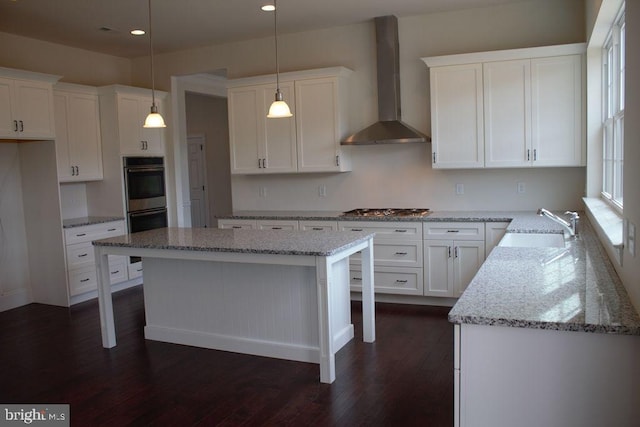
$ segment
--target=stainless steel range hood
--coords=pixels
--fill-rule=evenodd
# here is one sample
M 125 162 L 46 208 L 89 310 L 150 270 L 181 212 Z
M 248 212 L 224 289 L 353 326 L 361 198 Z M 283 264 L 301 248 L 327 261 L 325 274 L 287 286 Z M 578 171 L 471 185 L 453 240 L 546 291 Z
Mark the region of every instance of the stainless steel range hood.
M 361 145 L 427 142 L 430 138 L 401 121 L 400 83 L 399 68 L 399 50 L 397 17 L 390 15 L 375 18 L 377 56 L 378 117 L 379 121 L 341 141 L 342 145 Z

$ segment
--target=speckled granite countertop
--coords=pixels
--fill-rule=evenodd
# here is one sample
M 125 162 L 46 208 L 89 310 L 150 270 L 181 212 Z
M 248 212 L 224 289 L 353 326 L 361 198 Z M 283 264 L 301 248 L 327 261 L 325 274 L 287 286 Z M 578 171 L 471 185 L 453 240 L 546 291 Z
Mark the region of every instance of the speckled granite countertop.
M 545 248 L 495 247 L 489 256 L 449 314 L 449 320 L 454 323 L 503 326 L 570 331 L 577 331 L 634 335 L 640 335 L 640 319 L 632 305 L 624 288 L 588 220 L 584 217 L 580 223 L 578 240 L 568 240 L 565 248 Z M 555 223 L 547 224 L 545 218 L 524 216 L 515 217 L 508 227 L 507 232 L 554 232 Z
M 565 248 L 542 248 L 496 247 L 492 252 L 449 314 L 449 320 L 454 323 L 505 326 L 542 329 L 636 335 L 640 335 L 640 318 L 632 305 L 626 292 L 605 251 L 585 215 L 581 215 L 579 239 L 568 242 Z M 369 217 L 365 218 L 341 217 L 339 212 L 316 212 L 244 211 L 225 217 L 239 219 L 344 220 L 375 221 L 468 222 L 510 222 L 506 232 L 517 233 L 563 233 L 563 228 L 558 224 L 531 211 L 435 211 L 424 217 Z
M 84 217 L 68 219 L 63 219 L 63 228 L 71 228 L 90 225 L 110 222 L 124 220 L 124 217 L 115 217 L 91 216 L 87 216 L 89 217 Z
M 293 255 L 329 256 L 356 245 L 372 237 L 373 233 L 363 232 L 347 232 L 327 231 L 322 233 L 306 231 L 258 230 L 202 228 L 162 228 L 122 236 L 99 240 L 92 242 L 96 246 L 109 246 L 133 248 L 223 252 L 266 254 Z

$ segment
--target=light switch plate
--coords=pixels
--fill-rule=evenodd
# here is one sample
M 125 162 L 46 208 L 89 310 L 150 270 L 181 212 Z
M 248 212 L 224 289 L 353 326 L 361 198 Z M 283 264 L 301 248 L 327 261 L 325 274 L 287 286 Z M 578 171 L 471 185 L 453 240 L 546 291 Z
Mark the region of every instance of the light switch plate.
M 526 192 L 526 184 L 523 182 L 518 182 L 517 185 L 517 192 L 522 194 Z
M 458 183 L 457 183 L 455 187 L 456 189 L 456 194 L 459 195 L 460 195 L 464 194 L 464 184 Z

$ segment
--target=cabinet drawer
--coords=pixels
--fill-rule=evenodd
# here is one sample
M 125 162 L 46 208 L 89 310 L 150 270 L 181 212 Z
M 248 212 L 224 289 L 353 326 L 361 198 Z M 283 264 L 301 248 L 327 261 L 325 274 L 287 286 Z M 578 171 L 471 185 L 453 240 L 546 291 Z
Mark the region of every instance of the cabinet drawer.
M 298 230 L 298 220 L 257 220 L 256 223 L 258 229 L 265 230 L 287 230 L 291 231 L 294 230 Z
M 125 234 L 125 224 L 123 220 L 121 221 L 116 221 L 79 227 L 68 228 L 64 230 L 65 234 L 65 242 L 67 245 L 86 242 L 106 238 L 113 237 Z
M 337 221 L 318 221 L 300 220 L 299 223 L 299 229 L 302 230 L 325 231 L 338 231 L 338 225 Z
M 441 223 L 425 223 L 424 228 L 424 239 L 441 239 L 464 240 L 484 240 L 485 236 L 484 222 L 455 222 L 447 223 L 443 222 Z
M 128 269 L 127 267 L 128 261 L 127 257 L 115 256 L 109 256 L 109 265 L 110 283 L 113 284 L 123 282 L 128 279 Z
M 90 241 L 85 243 L 79 243 L 66 246 L 67 260 L 67 265 L 69 269 L 77 268 L 87 264 L 90 265 L 95 266 L 95 255 L 94 248 Z
M 72 270 L 69 271 L 69 290 L 71 297 L 97 289 L 97 282 L 95 266 L 91 265 L 85 267 Z
M 405 238 L 409 240 L 422 240 L 422 223 L 416 222 L 368 221 L 340 221 L 338 225 L 340 231 L 359 231 L 376 232 L 375 240 L 388 239 L 394 239 Z
M 218 222 L 218 228 L 225 229 L 256 229 L 256 220 L 246 220 L 224 219 L 219 219 Z
M 374 266 L 409 267 L 422 267 L 423 263 L 423 246 L 422 241 L 409 242 L 401 240 L 384 240 L 374 243 Z M 359 265 L 361 262 L 361 256 L 359 252 L 350 257 L 351 264 Z
M 142 262 L 136 262 L 138 263 L 134 263 L 128 264 L 128 279 L 132 279 L 143 276 L 143 269 Z
M 374 272 L 374 288 L 376 293 L 402 294 L 405 295 L 423 295 L 423 281 L 422 270 L 418 268 L 401 268 L 385 267 L 383 268 L 376 268 Z M 360 270 L 354 269 L 350 269 L 350 290 L 361 292 L 362 274 Z

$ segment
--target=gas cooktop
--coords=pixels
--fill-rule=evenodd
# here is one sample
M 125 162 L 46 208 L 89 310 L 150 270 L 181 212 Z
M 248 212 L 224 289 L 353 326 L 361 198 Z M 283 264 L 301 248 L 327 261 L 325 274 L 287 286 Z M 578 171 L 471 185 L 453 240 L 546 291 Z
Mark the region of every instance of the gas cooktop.
M 342 213 L 342 216 L 359 217 L 420 217 L 428 215 L 430 213 L 430 209 L 426 208 L 363 208 L 359 209 L 355 209 Z

